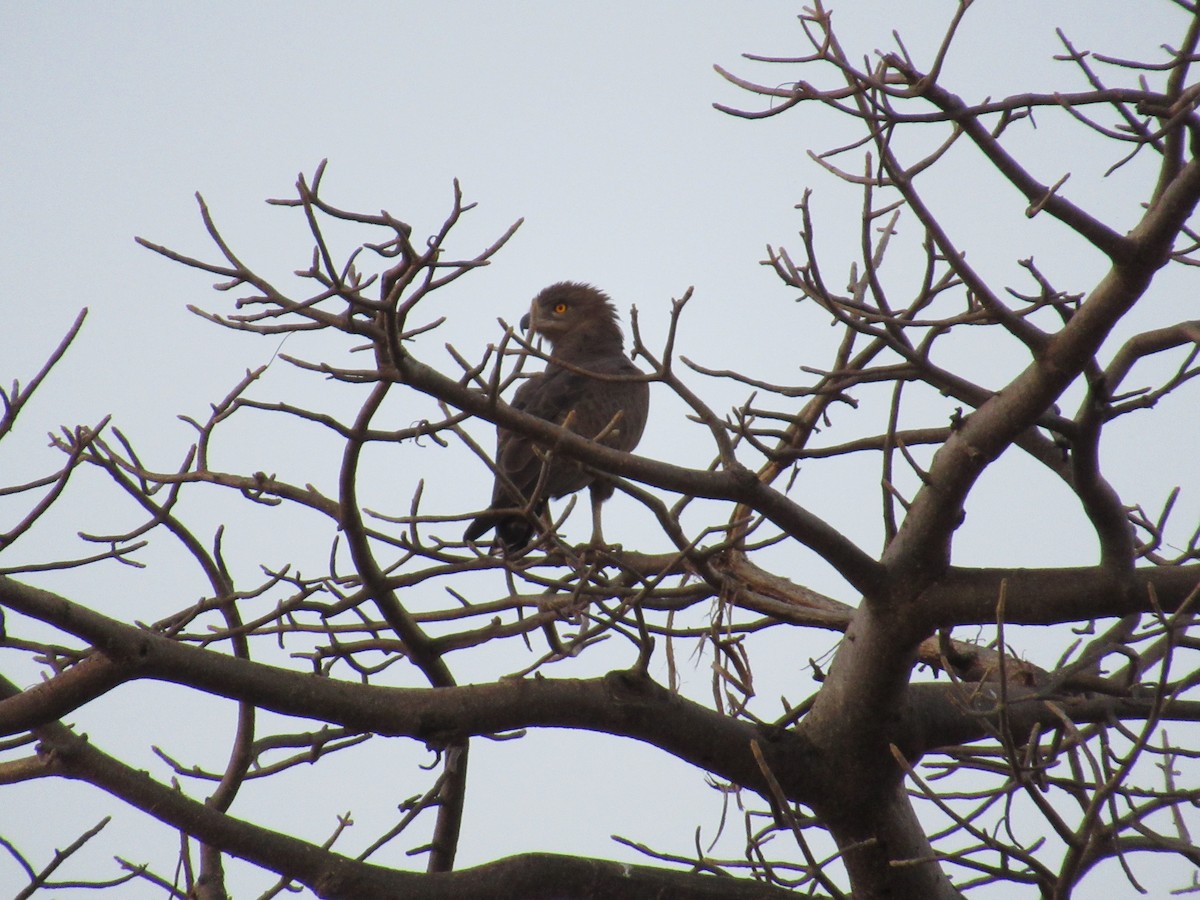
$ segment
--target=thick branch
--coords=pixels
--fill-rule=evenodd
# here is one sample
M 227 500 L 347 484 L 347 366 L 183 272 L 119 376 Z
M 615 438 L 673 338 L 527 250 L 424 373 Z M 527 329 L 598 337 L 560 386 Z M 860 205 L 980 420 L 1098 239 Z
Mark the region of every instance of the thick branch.
M 621 863 L 548 854 L 527 854 L 462 871 L 427 874 L 397 871 L 353 860 L 313 844 L 231 817 L 111 757 L 57 721 L 38 727 L 39 755 L 47 773 L 88 782 L 201 841 L 306 885 L 322 898 L 365 900 L 403 896 L 415 900 L 467 900 L 509 896 L 528 898 L 591 897 L 664 896 L 766 898 L 791 896 L 791 892 L 749 881 Z M 0 696 L 13 694 L 16 687 L 0 678 Z
M 1115 264 L 1067 324 L 1052 337 L 1045 349 L 1032 364 L 968 418 L 935 455 L 926 484 L 916 496 L 896 540 L 890 546 L 884 562 L 893 573 L 924 572 L 923 578 L 935 577 L 941 566 L 949 562 L 949 538 L 960 522 L 965 498 L 981 473 L 1021 433 L 1033 423 L 1082 372 L 1119 319 L 1141 298 L 1158 269 L 1166 263 L 1173 241 L 1200 196 L 1200 162 L 1191 161 L 1129 236 L 1135 249 L 1128 262 Z M 905 587 L 920 589 L 920 580 Z
M 921 616 L 932 627 L 995 624 L 1002 584 L 1005 592 L 1004 621 L 1013 624 L 1057 624 L 1155 611 L 1156 605 L 1165 612 L 1178 611 L 1200 587 L 1200 564 L 1175 567 L 1145 567 L 1122 573 L 1102 566 L 1054 569 L 973 569 L 952 567 L 922 594 L 917 605 Z
M 728 717 L 672 693 L 637 673 L 611 673 L 603 678 L 582 680 L 515 680 L 447 688 L 415 689 L 356 684 L 282 669 L 196 648 L 109 618 L 43 590 L 0 577 L 0 603 L 81 637 L 100 651 L 74 667 L 0 703 L 0 734 L 11 734 L 44 725 L 125 682 L 145 678 L 176 683 L 280 713 L 342 725 L 357 731 L 415 738 L 440 747 L 465 737 L 537 726 L 589 729 L 634 738 L 658 747 L 701 768 L 758 791 L 763 779 L 748 750 L 751 738 L 766 739 L 758 727 Z M 803 795 L 809 787 L 800 739 L 774 730 L 769 735 L 772 759 L 779 758 L 778 772 L 790 795 Z

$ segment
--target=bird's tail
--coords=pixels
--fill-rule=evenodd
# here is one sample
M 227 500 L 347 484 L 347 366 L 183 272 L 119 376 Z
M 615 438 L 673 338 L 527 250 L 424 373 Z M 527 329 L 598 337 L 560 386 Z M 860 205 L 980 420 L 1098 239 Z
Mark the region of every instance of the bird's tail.
M 464 540 L 470 542 L 477 541 L 489 531 L 495 529 L 497 538 L 508 552 L 517 552 L 527 547 L 535 535 L 535 527 L 526 517 L 494 511 L 487 511 L 475 518 L 464 531 Z

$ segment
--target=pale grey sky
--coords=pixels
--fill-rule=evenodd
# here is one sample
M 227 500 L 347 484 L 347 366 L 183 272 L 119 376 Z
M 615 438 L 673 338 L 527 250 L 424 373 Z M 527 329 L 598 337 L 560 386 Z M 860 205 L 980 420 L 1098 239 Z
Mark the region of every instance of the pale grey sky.
M 786 56 L 804 52 L 796 2 L 210 3 L 3 4 L 0 17 L 0 379 L 29 379 L 83 305 L 92 310 L 80 339 L 0 455 L 0 471 L 17 474 L 45 469 L 44 433 L 60 424 L 91 423 L 110 413 L 160 469 L 176 465 L 191 434 L 177 414 L 202 415 L 250 367 L 270 360 L 279 342 L 222 332 L 186 312 L 189 303 L 214 309 L 231 299 L 209 291 L 208 280 L 135 246 L 135 234 L 199 256 L 212 256 L 192 194 L 202 192 L 231 245 L 280 280 L 307 263 L 309 243 L 299 216 L 261 201 L 290 194 L 295 177 L 327 157 L 326 198 L 344 208 L 391 211 L 424 235 L 436 231 L 449 207 L 452 178 L 479 207 L 463 222 L 456 245 L 466 255 L 486 246 L 519 216 L 526 224 L 491 267 L 439 294 L 429 314 L 449 317 L 424 358 L 444 364 L 444 341 L 474 358 L 500 333 L 496 317 L 515 321 L 539 287 L 568 277 L 606 288 L 624 313 L 635 303 L 650 343 L 663 340 L 670 300 L 694 285 L 695 300 L 681 330 L 681 352 L 713 368 L 748 367 L 765 380 L 797 381 L 799 366 L 828 363 L 830 332 L 802 327 L 792 293 L 759 264 L 767 244 L 798 246 L 796 202 L 812 187 L 822 248 L 842 279 L 857 251 L 859 195 L 832 180 L 805 156 L 856 136 L 828 113 L 808 108 L 765 122 L 740 121 L 712 110 L 713 101 L 760 107 L 713 72 L 713 63 L 772 83 L 795 75 L 741 61 L 742 51 Z M 468 809 L 462 864 L 535 848 L 636 859 L 606 838 L 615 831 L 686 853 L 694 823 L 714 828 L 718 801 L 697 772 L 666 763 L 657 751 L 581 734 L 557 734 L 474 749 L 473 787 L 495 785 Z M 1148 4 L 1131 23 L 1129 2 L 980 2 L 969 13 L 944 81 L 970 100 L 1062 84 L 1053 27 L 1060 24 L 1081 45 L 1137 57 L 1179 33 L 1169 3 Z M 972 173 L 965 149 L 949 166 L 962 166 L 963 181 L 941 181 L 930 193 L 977 263 L 1002 284 L 1026 288 L 1016 260 L 1034 253 L 1066 290 L 1085 290 L 1101 269 L 1087 250 L 1059 254 L 1062 227 L 1042 219 L 1026 224 L 1022 203 Z M 1095 542 L 1062 540 L 1063 522 L 1081 522 L 1078 512 L 1030 516 L 1046 486 L 1017 460 L 1006 461 L 980 487 L 955 557 L 970 564 L 1088 564 Z M 172 752 L 221 754 L 228 713 L 211 703 L 216 727 L 173 705 L 174 689 L 150 686 L 107 699 L 79 718 L 156 766 L 138 726 L 147 703 L 178 728 Z M 844 43 L 861 55 L 890 43 L 894 27 L 918 61 L 928 60 L 955 3 L 908 3 L 830 2 Z M 302 783 L 303 772 L 264 791 L 262 821 L 290 822 L 297 790 L 328 794 L 305 835 L 318 841 L 333 827 L 327 811 L 354 811 L 367 835 L 372 785 L 334 760 L 319 784 Z M 877 545 L 878 486 L 832 464 L 797 482 L 814 508 L 872 548 Z M 416 456 L 398 468 L 384 460 L 371 504 L 402 512 L 419 476 L 435 501 L 458 513 L 482 502 L 491 475 L 422 468 Z M 0 806 L 0 834 L 14 833 L 46 790 L 73 824 L 43 834 L 43 854 L 110 806 L 80 786 L 35 785 Z M 702 467 L 712 450 L 669 397 L 659 396 L 642 452 Z M 1029 136 L 1030 159 L 1047 182 L 1071 169 L 1073 185 L 1093 185 L 1112 158 L 1073 157 L 1070 129 L 1048 127 Z M 167 574 L 150 573 L 139 592 L 73 575 L 45 579 L 55 589 L 91 590 L 147 619 L 183 603 Z M 330 478 L 332 457 L 249 432 L 228 450 L 317 482 Z M 28 560 L 52 556 L 75 531 L 131 524 L 132 510 L 93 508 L 48 526 L 20 549 Z M 1158 503 L 1187 470 L 1182 454 L 1173 466 L 1128 468 L 1140 502 Z M 1142 182 L 1131 172 L 1128 194 L 1096 192 L 1095 209 L 1121 225 L 1133 221 Z M 786 562 L 783 574 L 853 602 L 836 576 L 806 557 Z M 146 852 L 161 870 L 172 842 L 125 841 L 110 834 L 95 859 Z M 402 742 L 377 743 L 375 780 L 420 753 Z M 264 399 L 281 399 L 302 382 L 277 362 L 262 387 Z M 742 391 L 689 378 L 720 411 L 743 399 Z M 262 541 L 236 550 L 246 567 L 269 556 L 273 525 L 263 522 Z M 986 511 L 1027 503 L 1002 533 Z M 1013 359 L 973 359 L 999 383 Z M 829 646 L 818 641 L 779 652 L 806 660 Z M 537 810 L 516 809 L 528 791 L 556 797 Z M 343 412 L 354 404 L 334 393 L 321 397 Z M 661 825 L 638 813 L 648 805 L 663 812 Z M 325 533 L 310 537 L 320 567 Z M 0 887 L 15 870 L 0 856 Z M 702 666 L 693 677 L 701 695 L 708 678 Z M 1180 500 L 1195 520 L 1195 494 Z M 101 487 L 83 478 L 79 496 Z

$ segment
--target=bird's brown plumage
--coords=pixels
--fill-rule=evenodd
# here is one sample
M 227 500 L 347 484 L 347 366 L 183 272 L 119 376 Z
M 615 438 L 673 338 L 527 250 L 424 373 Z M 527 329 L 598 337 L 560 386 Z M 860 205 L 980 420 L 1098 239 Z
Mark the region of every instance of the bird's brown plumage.
M 649 401 L 648 384 L 637 379 L 642 373 L 624 354 L 622 334 L 615 309 L 606 294 L 589 285 L 564 281 L 543 289 L 534 299 L 521 325 L 547 338 L 552 345 L 551 360 L 544 371 L 524 381 L 515 393 L 513 407 L 568 428 L 586 438 L 599 438 L 603 444 L 628 453 L 637 445 L 646 423 Z M 598 527 L 598 505 L 614 493 L 611 480 L 565 456 L 548 453 L 525 435 L 498 427 L 497 476 L 490 508 L 473 520 L 463 537 L 472 542 L 495 527 L 498 540 L 511 552 L 525 548 L 532 540 L 536 530 L 530 518 L 517 511 L 533 501 L 530 511 L 540 518 L 548 501 L 590 487 Z

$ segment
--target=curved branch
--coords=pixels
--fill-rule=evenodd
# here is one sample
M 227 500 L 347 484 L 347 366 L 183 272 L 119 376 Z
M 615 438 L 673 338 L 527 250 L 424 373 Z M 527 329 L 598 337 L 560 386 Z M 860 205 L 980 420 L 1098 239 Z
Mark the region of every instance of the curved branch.
M 731 718 L 672 693 L 637 672 L 616 672 L 602 678 L 579 680 L 534 679 L 440 688 L 399 688 L 350 683 L 279 668 L 193 647 L 109 618 L 49 592 L 0 577 L 0 604 L 89 641 L 99 651 L 66 671 L 0 702 L 0 734 L 13 734 L 49 723 L 125 682 L 147 678 L 175 683 L 284 714 L 342 725 L 356 731 L 415 738 L 435 746 L 445 746 L 471 735 L 493 734 L 525 727 L 556 727 L 595 730 L 638 739 L 743 786 L 765 790 L 761 774 L 749 750 L 750 739 L 764 736 L 759 727 Z M 803 742 L 798 736 L 771 731 L 769 757 L 790 796 L 801 796 L 813 789 L 812 776 L 803 764 Z
M 499 895 L 549 899 L 569 895 L 579 896 L 582 887 L 587 896 L 619 898 L 635 894 L 726 898 L 780 898 L 792 896 L 791 892 L 751 881 L 598 860 L 536 853 L 510 857 L 487 865 L 451 872 L 427 874 L 399 871 L 353 860 L 324 848 L 238 819 L 197 801 L 106 754 L 85 738 L 55 720 L 38 727 L 39 757 L 44 773 L 85 781 L 209 845 L 304 884 L 321 898 L 384 898 L 402 896 L 416 900 L 485 900 Z M 18 689 L 0 676 L 0 696 L 10 696 Z
M 878 588 L 883 582 L 883 570 L 877 562 L 832 526 L 761 481 L 752 472 L 739 466 L 717 472 L 694 470 L 614 450 L 547 421 L 515 409 L 504 402 L 451 379 L 406 355 L 393 371 L 381 370 L 380 377 L 391 377 L 459 409 L 554 446 L 558 451 L 604 471 L 690 496 L 744 503 L 761 513 L 795 539 L 817 552 L 859 591 L 866 593 Z
M 1114 265 L 1062 329 L 1052 336 L 1044 350 L 1033 363 L 969 417 L 934 456 L 927 484 L 918 492 L 895 541 L 890 545 L 884 562 L 895 570 L 923 571 L 928 579 L 949 561 L 949 539 L 961 520 L 963 503 L 979 475 L 998 455 L 1040 416 L 1083 371 L 1115 325 L 1143 295 L 1158 269 L 1166 263 L 1175 237 L 1200 198 L 1200 161 L 1193 160 L 1129 235 L 1133 251 L 1126 261 Z

